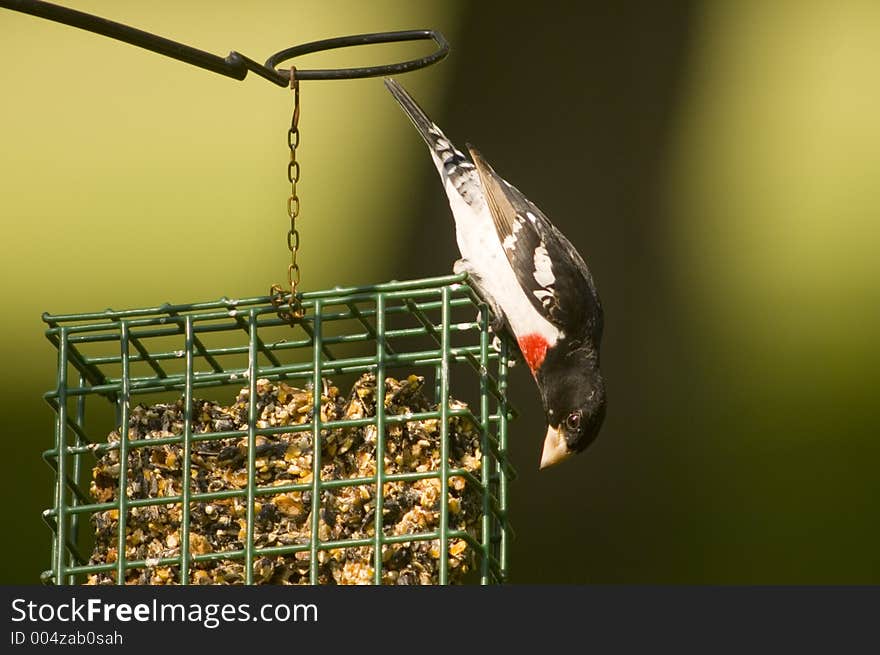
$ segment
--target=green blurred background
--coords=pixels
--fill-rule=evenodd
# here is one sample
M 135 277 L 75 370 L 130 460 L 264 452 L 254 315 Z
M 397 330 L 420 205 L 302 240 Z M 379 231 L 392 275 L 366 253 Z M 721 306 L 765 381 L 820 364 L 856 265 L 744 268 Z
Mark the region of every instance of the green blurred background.
M 550 3 L 277 1 L 127 4 L 70 0 L 67 4 L 223 55 L 233 48 L 259 61 L 288 45 L 343 34 L 421 27 L 438 27 L 453 45 L 446 62 L 402 79 L 453 139 L 475 143 L 500 172 L 539 204 L 580 249 L 594 272 L 607 313 L 603 360 L 610 405 L 602 436 L 587 453 L 556 469 L 537 474 L 543 418 L 528 372 L 514 368 L 513 399 L 524 415 L 512 427 L 512 456 L 520 474 L 513 488 L 513 582 L 682 583 L 880 583 L 880 402 L 880 266 L 877 261 L 880 200 L 880 4 L 872 0 L 763 2 L 586 3 L 576 9 Z M 4 221 L 2 378 L 4 538 L 0 544 L 0 583 L 34 583 L 49 561 L 50 542 L 39 512 L 51 504 L 51 475 L 39 454 L 52 444 L 52 413 L 40 397 L 54 383 L 55 351 L 45 339 L 40 315 L 262 294 L 285 274 L 287 92 L 254 76 L 238 82 L 88 33 L 0 9 L 0 143 L 0 213 Z M 448 208 L 425 149 L 377 79 L 302 84 L 302 268 L 305 289 L 444 274 L 457 256 Z M 372 64 L 428 51 L 426 43 L 311 55 L 298 62 L 305 67 Z

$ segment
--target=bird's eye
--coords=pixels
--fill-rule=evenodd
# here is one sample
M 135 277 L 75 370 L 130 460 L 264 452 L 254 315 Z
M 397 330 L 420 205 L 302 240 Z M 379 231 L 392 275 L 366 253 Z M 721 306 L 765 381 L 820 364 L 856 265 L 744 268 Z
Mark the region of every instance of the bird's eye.
M 578 430 L 580 426 L 581 418 L 581 411 L 575 411 L 568 415 L 566 419 L 566 427 L 569 431 L 574 432 Z

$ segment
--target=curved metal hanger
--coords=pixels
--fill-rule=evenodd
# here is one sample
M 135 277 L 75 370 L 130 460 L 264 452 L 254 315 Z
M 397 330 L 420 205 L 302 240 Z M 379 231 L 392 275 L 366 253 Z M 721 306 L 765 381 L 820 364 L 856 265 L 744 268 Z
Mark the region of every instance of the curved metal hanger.
M 113 38 L 237 80 L 243 80 L 250 71 L 280 86 L 289 86 L 291 70 L 279 70 L 275 67 L 280 63 L 305 54 L 354 46 L 420 40 L 433 40 L 438 49 L 428 56 L 402 62 L 377 66 L 331 69 L 301 70 L 297 68 L 296 77 L 301 80 L 351 79 L 392 75 L 419 69 L 434 64 L 447 56 L 450 47 L 444 36 L 437 30 L 423 29 L 364 34 L 330 38 L 289 47 L 270 56 L 263 65 L 234 50 L 224 58 L 160 36 L 90 14 L 39 0 L 0 0 L 1 7 L 43 18 Z

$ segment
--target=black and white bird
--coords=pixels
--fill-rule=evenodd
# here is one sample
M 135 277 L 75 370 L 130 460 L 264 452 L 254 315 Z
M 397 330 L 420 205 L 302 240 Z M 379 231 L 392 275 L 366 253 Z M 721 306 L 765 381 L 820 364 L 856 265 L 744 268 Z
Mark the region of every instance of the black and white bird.
M 599 350 L 603 326 L 603 313 L 593 279 L 580 254 L 542 212 L 518 190 L 499 176 L 469 143 L 470 160 L 452 144 L 399 83 L 388 78 L 384 82 L 426 142 L 444 186 L 455 221 L 456 239 L 462 258 L 455 263 L 454 272 L 467 272 L 472 285 L 493 312 L 496 328 L 506 329 L 515 339 L 539 389 L 548 424 L 540 467 L 552 466 L 585 449 L 596 438 L 605 414 L 605 385 L 599 369 Z

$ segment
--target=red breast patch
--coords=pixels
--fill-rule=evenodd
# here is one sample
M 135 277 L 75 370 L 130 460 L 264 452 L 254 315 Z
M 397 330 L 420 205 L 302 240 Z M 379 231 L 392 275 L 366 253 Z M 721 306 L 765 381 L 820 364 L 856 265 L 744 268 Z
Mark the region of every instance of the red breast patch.
M 537 334 L 529 334 L 518 339 L 518 344 L 526 362 L 533 374 L 535 374 L 542 364 L 544 360 L 549 343 L 543 337 Z

